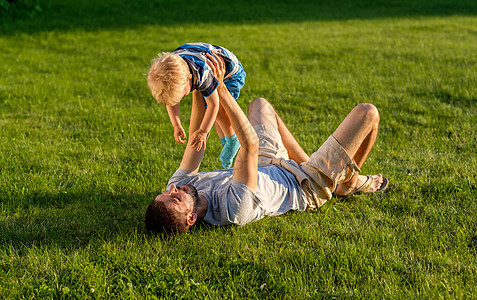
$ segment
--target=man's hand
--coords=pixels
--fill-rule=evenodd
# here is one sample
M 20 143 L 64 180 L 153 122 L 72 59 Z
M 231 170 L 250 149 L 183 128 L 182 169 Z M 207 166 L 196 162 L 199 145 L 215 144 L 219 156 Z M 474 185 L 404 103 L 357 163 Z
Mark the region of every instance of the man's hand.
M 182 126 L 180 124 L 175 126 L 174 127 L 174 137 L 176 142 L 182 144 L 183 144 L 186 142 L 185 137 L 186 139 L 186 135 L 184 130 Z
M 225 68 L 223 67 L 219 67 L 220 65 L 224 66 L 224 62 L 222 57 L 219 56 L 214 53 L 214 56 L 208 53 L 206 54 L 208 58 L 207 63 L 210 68 L 213 72 L 214 75 L 219 82 L 219 84 L 223 84 L 223 82 L 225 75 Z
M 209 134 L 205 131 L 199 128 L 198 130 L 193 133 L 190 137 L 191 146 L 192 148 L 196 148 L 197 146 L 197 151 L 199 151 L 203 148 L 205 151 L 206 147 L 206 143 L 208 135 Z

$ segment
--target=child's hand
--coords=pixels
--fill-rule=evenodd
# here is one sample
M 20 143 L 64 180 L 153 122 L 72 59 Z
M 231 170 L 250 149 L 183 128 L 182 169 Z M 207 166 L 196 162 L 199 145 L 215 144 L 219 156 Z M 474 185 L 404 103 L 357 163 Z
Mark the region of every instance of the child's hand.
M 205 151 L 206 147 L 206 142 L 208 135 L 209 134 L 205 131 L 201 129 L 199 129 L 193 133 L 190 137 L 191 145 L 193 148 L 197 147 L 197 151 L 199 151 L 203 148 Z
M 178 126 L 174 126 L 174 137 L 176 141 L 177 142 L 183 144 L 186 142 L 185 137 L 186 139 L 186 135 L 184 130 L 182 126 L 180 125 L 176 125 Z

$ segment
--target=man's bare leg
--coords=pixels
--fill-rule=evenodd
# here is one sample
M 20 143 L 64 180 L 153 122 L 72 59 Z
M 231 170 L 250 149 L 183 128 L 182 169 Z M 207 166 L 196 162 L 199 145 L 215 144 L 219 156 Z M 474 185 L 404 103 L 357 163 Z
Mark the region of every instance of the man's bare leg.
M 360 169 L 375 143 L 378 131 L 379 119 L 379 114 L 375 106 L 371 104 L 360 104 L 353 109 L 344 120 L 333 134 L 336 139 L 353 159 Z M 337 195 L 346 195 L 351 193 L 364 184 L 367 178 L 363 175 L 355 174 L 349 181 L 339 184 L 336 191 Z M 373 175 L 374 179 L 373 184 L 368 188 L 368 192 L 372 192 L 378 190 L 383 182 L 381 174 Z
M 248 112 L 249 116 L 249 120 L 253 126 L 259 124 L 277 128 L 281 136 L 282 141 L 288 153 L 289 158 L 295 161 L 299 164 L 304 161 L 308 161 L 309 157 L 303 150 L 292 134 L 288 129 L 284 123 L 276 112 L 273 107 L 266 99 L 262 98 L 256 98 L 249 106 Z

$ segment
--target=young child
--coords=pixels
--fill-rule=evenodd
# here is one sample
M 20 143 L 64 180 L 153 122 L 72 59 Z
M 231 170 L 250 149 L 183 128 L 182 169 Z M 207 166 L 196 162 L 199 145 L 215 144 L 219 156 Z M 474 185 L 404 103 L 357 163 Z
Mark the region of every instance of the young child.
M 166 105 L 170 120 L 174 128 L 174 137 L 177 143 L 185 143 L 185 132 L 181 125 L 179 103 L 184 96 L 197 89 L 200 93 L 194 92 L 192 97 L 201 97 L 206 105 L 206 111 L 199 129 L 189 137 L 192 144 L 198 143 L 198 150 L 206 147 L 206 141 L 211 128 L 215 124 L 216 131 L 223 146 L 220 156 L 220 160 L 223 168 L 229 168 L 232 164 L 235 156 L 240 148 L 240 144 L 236 135 L 224 110 L 220 105 L 220 100 L 217 92 L 218 82 L 207 64 L 207 53 L 220 55 L 224 59 L 226 67 L 226 72 L 224 83 L 232 96 L 237 99 L 244 84 L 246 75 L 241 64 L 232 52 L 222 47 L 203 43 L 188 43 L 179 47 L 171 53 L 163 53 L 153 60 L 147 79 L 149 88 L 157 102 Z

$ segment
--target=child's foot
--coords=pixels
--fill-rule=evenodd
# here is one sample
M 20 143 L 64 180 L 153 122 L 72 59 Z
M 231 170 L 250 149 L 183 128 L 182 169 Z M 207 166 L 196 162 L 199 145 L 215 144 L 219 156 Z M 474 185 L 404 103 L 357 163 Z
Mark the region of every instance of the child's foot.
M 237 153 L 240 147 L 240 143 L 236 135 L 234 134 L 233 136 L 229 137 L 225 136 L 225 144 L 223 149 L 219 157 L 221 164 L 223 168 L 230 168 L 233 162 L 233 160 Z
M 224 138 L 220 138 L 220 141 L 223 147 L 225 146 L 226 142 L 225 136 Z

